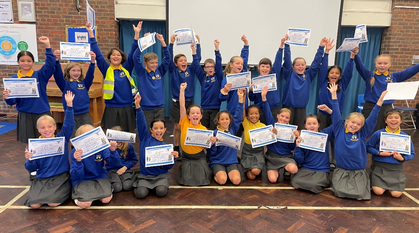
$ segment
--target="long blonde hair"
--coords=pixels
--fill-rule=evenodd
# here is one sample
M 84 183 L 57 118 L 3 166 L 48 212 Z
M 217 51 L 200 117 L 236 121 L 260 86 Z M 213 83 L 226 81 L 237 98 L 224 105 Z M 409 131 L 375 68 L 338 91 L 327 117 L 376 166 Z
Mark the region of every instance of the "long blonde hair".
M 226 75 L 231 73 L 231 65 L 236 59 L 240 59 L 244 60 L 239 56 L 233 56 L 227 64 L 223 72 L 225 76 Z
M 375 79 L 374 74 L 376 73 L 377 69 L 377 67 L 373 72 L 373 74 L 370 80 L 371 91 L 372 89 L 372 88 L 375 82 Z M 378 58 L 385 57 L 389 58 L 389 60 L 391 65 L 391 56 L 388 54 L 380 54 L 382 55 L 378 55 L 375 59 L 375 63 L 376 63 Z M 388 73 L 389 71 L 388 77 L 391 78 L 391 73 L 389 68 Z M 392 83 L 392 81 L 390 78 L 390 82 Z
M 78 66 L 79 67 L 81 72 L 80 77 L 76 80 L 79 82 L 85 79 L 82 68 L 82 64 L 77 62 L 70 62 L 66 67 L 64 70 L 64 78 L 68 81 L 72 81 L 72 79 L 69 72 L 70 72 L 71 69 Z

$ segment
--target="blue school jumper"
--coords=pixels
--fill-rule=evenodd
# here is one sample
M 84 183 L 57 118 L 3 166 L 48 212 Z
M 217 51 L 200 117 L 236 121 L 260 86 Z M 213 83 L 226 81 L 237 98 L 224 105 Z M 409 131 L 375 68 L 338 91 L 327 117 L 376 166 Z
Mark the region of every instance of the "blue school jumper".
M 194 76 L 195 74 L 193 70 L 188 66 L 185 72 L 180 71 L 175 65 L 173 59 L 173 45 L 174 44 L 170 43 L 169 48 L 170 55 L 171 57 L 169 67 L 169 72 L 171 80 L 171 89 L 172 95 L 174 100 L 179 101 L 180 84 L 185 82 L 187 83 L 187 87 L 185 90 L 185 101 L 189 101 L 193 100 L 195 90 L 194 81 L 195 77 Z
M 238 164 L 237 153 L 237 149 L 225 146 L 218 146 L 212 145 L 211 149 L 206 149 L 209 156 L 210 161 L 209 165 L 211 169 L 215 164 L 219 164 L 225 166 L 233 164 Z M 231 122 L 228 130 L 223 131 L 224 133 L 228 133 L 232 135 L 236 134 L 239 128 L 242 121 L 243 115 L 242 117 L 243 109 L 243 103 L 238 103 L 236 111 L 233 118 L 233 122 Z M 216 136 L 219 130 L 218 128 L 214 130 L 214 136 Z
M 32 160 L 27 160 L 25 164 L 25 168 L 30 172 L 37 171 L 36 177 L 41 179 L 55 176 L 61 174 L 70 170 L 70 166 L 68 158 L 68 143 L 72 134 L 74 126 L 74 115 L 72 107 L 67 107 L 65 111 L 65 116 L 62 128 L 60 132 L 54 137 L 65 137 L 64 142 L 65 142 L 64 147 L 64 154 L 60 155 Z
M 234 115 L 236 107 L 238 103 L 238 101 L 237 90 L 230 90 L 227 95 L 223 95 L 220 91 L 219 96 L 219 97 L 221 101 L 226 101 L 227 99 L 227 110 L 233 115 Z M 250 46 L 246 45 L 242 48 L 240 57 L 243 59 L 243 68 L 241 72 L 247 72 L 248 59 L 249 55 L 249 47 Z M 227 83 L 227 79 L 224 77 L 222 81 L 221 88 L 222 90 Z M 248 106 L 248 98 L 246 98 L 245 106 Z
M 146 147 L 166 145 L 163 141 L 160 141 L 153 137 L 151 135 L 148 128 L 147 129 L 146 121 L 143 110 L 140 108 L 136 109 L 137 126 L 137 130 L 140 140 L 140 150 L 139 154 L 140 162 L 140 174 L 146 176 L 150 175 L 155 176 L 167 173 L 175 164 L 159 166 L 151 167 L 145 167 L 145 151 Z M 173 160 L 176 162 L 176 159 Z
M 399 161 L 392 156 L 382 156 L 378 155 L 380 151 L 379 150 L 379 146 L 380 142 L 381 132 L 387 132 L 386 129 L 380 129 L 373 133 L 371 137 L 369 139 L 367 143 L 367 152 L 372 154 L 372 159 L 375 161 L 384 163 L 397 164 L 402 164 L 405 162 L 403 161 Z M 411 146 L 410 144 L 411 149 L 411 153 L 409 154 L 402 154 L 403 158 L 407 161 L 412 159 L 416 156 L 415 155 L 413 143 L 411 140 Z M 405 132 L 400 131 L 400 134 L 407 135 Z
M 271 72 L 269 73 L 271 74 L 275 73 L 276 74 L 277 84 L 278 86 L 279 83 L 279 79 L 282 67 L 282 59 L 283 49 L 279 48 L 276 55 Z M 279 87 L 277 86 L 277 90 L 275 91 L 269 91 L 266 96 L 269 105 L 271 109 L 279 106 L 280 102 L 280 96 Z M 249 100 L 254 102 L 254 104 L 260 106 L 258 107 L 262 107 L 262 100 L 261 93 L 253 93 L 253 91 L 249 91 Z
M 387 74 L 379 74 L 371 72 L 362 62 L 360 57 L 357 54 L 355 57 L 355 62 L 356 68 L 358 72 L 364 80 L 366 84 L 364 99 L 369 102 L 376 103 L 380 97 L 383 91 L 387 90 L 387 84 L 391 82 L 395 83 L 398 82 L 402 82 L 412 77 L 419 72 L 419 64 L 418 64 L 403 71 L 391 73 L 391 77 Z M 385 100 L 383 105 L 387 105 L 392 104 L 395 100 Z M 372 76 L 376 79 L 373 86 L 371 86 L 370 81 Z
M 44 113 L 50 111 L 50 107 L 48 101 L 48 97 L 46 92 L 46 88 L 48 81 L 54 73 L 55 65 L 55 57 L 53 53 L 51 48 L 46 48 L 46 54 L 45 52 L 46 57 L 45 64 L 41 68 L 41 69 L 37 71 L 33 71 L 33 75 L 21 77 L 24 78 L 35 78 L 37 82 L 39 97 L 37 98 L 21 98 L 5 99 L 5 101 L 8 105 L 12 105 L 16 104 L 17 111 L 32 114 L 39 114 Z M 18 78 L 17 73 L 10 78 Z
M 294 151 L 294 160 L 304 168 L 313 171 L 320 171 L 330 173 L 329 149 L 329 142 L 333 137 L 333 126 L 329 126 L 319 132 L 328 134 L 326 145 L 325 152 L 320 152 L 312 150 L 296 147 Z
M 90 63 L 89 67 L 86 73 L 85 79 L 81 81 L 67 81 L 64 77 L 61 67 L 60 62 L 56 60 L 54 77 L 57 85 L 62 92 L 62 103 L 65 110 L 67 106 L 65 99 L 65 95 L 67 91 L 71 91 L 74 95 L 73 106 L 74 114 L 76 115 L 85 113 L 89 113 L 90 99 L 88 93 L 94 79 L 95 63 Z
M 222 101 L 218 98 L 220 93 L 221 85 L 223 79 L 222 60 L 221 55 L 219 51 L 215 51 L 215 72 L 213 76 L 209 76 L 206 72 L 203 71 L 200 65 L 201 55 L 201 51 L 200 44 L 197 44 L 197 50 L 195 55 L 193 55 L 193 61 L 191 65 L 191 68 L 195 73 L 201 85 L 201 109 L 219 109 Z
M 134 65 L 137 76 L 138 84 L 138 89 L 141 96 L 141 105 L 144 110 L 150 110 L 164 107 L 164 98 L 165 94 L 164 87 L 163 77 L 166 73 L 169 67 L 170 62 L 171 58 L 170 53 L 167 47 L 162 47 L 163 52 L 165 53 L 160 65 L 157 68 L 155 72 L 151 71 L 147 67 L 143 67 L 143 63 L 141 59 L 141 53 L 140 49 L 137 49 L 134 54 Z
M 268 150 L 269 150 L 277 154 L 283 155 L 287 155 L 291 154 L 291 152 L 295 147 L 295 143 L 286 143 L 277 141 L 275 143 L 267 145 Z M 266 119 L 267 125 L 272 125 L 274 128 L 276 123 L 270 111 L 269 105 L 266 101 L 262 101 L 262 109 Z
M 312 81 L 315 77 L 321 62 L 324 46 L 319 46 L 314 59 L 309 69 L 305 71 L 303 75 L 299 75 L 292 69 L 292 65 L 290 47 L 288 44 L 285 44 L 284 55 L 284 62 L 283 66 L 284 76 L 286 81 L 284 87 L 283 99 L 282 103 L 286 106 L 296 108 L 305 108 L 308 103 L 310 90 L 310 86 Z
M 118 170 L 123 167 L 127 167 L 127 170 L 129 170 L 137 164 L 138 160 L 137 156 L 135 152 L 134 148 L 131 143 L 128 143 L 129 146 L 126 157 L 124 159 L 121 155 L 121 151 L 118 147 L 115 151 L 116 151 L 120 159 L 116 160 L 112 160 L 112 162 L 110 163 L 106 163 L 105 167 L 107 172 L 114 170 Z
M 328 75 L 328 58 L 329 54 L 324 54 L 322 64 L 319 71 L 319 88 L 320 88 L 318 100 L 318 105 L 326 104 L 330 109 L 332 107 L 332 99 L 330 91 L 327 88 L 329 84 Z M 342 113 L 345 100 L 345 91 L 351 80 L 354 66 L 354 59 L 349 59 L 347 64 L 339 81 L 340 90 L 337 94 L 339 104 L 339 108 Z M 332 115 L 324 111 L 320 110 L 318 111 L 327 116 Z
M 341 118 L 341 114 L 339 110 L 339 103 L 335 98 L 332 102 L 332 120 L 334 129 L 335 141 L 335 151 L 336 165 L 341 168 L 348 170 L 358 170 L 365 169 L 367 161 L 366 144 L 366 140 L 371 133 L 375 126 L 377 119 L 379 111 L 381 107 L 377 105 L 375 105 L 369 116 L 366 120 L 364 126 L 357 132 L 353 134 L 348 131 L 347 133 L 344 125 L 345 121 Z
M 118 108 L 131 107 L 133 102 L 132 89 L 130 83 L 127 78 L 125 72 L 121 69 L 114 69 L 114 91 L 113 98 L 105 101 L 106 107 L 116 107 Z M 97 42 L 95 38 L 90 38 L 91 49 L 96 55 L 97 65 L 102 74 L 104 79 L 106 77 L 106 73 L 110 65 L 106 61 L 103 55 L 98 46 Z M 133 58 L 133 54 L 138 46 L 137 40 L 133 40 L 130 52 L 127 56 L 127 60 L 122 65 L 130 74 L 134 66 Z
M 73 187 L 79 183 L 83 181 L 105 179 L 107 179 L 107 173 L 104 167 L 104 161 L 111 163 L 116 160 L 119 160 L 119 154 L 115 151 L 110 151 L 109 148 L 103 150 L 95 154 L 83 159 L 79 162 L 74 158 L 75 148 L 71 152 L 70 156 L 71 162 L 70 174 L 72 185 Z

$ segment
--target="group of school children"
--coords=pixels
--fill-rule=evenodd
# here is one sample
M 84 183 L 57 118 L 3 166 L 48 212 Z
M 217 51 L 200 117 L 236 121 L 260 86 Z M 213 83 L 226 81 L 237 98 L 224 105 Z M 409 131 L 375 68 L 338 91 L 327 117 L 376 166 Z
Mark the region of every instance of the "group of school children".
M 46 58 L 44 66 L 39 71 L 33 71 L 34 57 L 29 51 L 21 51 L 17 57 L 20 69 L 12 78 L 34 77 L 38 82 L 39 98 L 25 98 L 7 99 L 9 91 L 3 90 L 3 97 L 9 105 L 15 105 L 18 112 L 17 140 L 26 143 L 29 138 L 49 138 L 65 136 L 65 150 L 63 155 L 31 160 L 33 153 L 27 150 L 25 167 L 30 172 L 36 172 L 36 177 L 32 181 L 26 205 L 36 209 L 43 205 L 58 206 L 71 196 L 76 205 L 86 209 L 96 200 L 106 203 L 110 203 L 113 193 L 132 189 L 137 198 L 145 198 L 151 190 L 159 197 L 166 196 L 169 186 L 169 171 L 174 165 L 145 167 L 145 147 L 164 145 L 163 138 L 166 128 L 164 117 L 164 96 L 163 77 L 168 70 L 171 79 L 172 103 L 170 118 L 174 123 L 174 159 L 182 155 L 176 180 L 180 185 L 194 186 L 209 185 L 212 173 L 215 181 L 223 186 L 229 180 L 235 185 L 240 185 L 243 176 L 253 180 L 263 172 L 271 183 L 282 182 L 286 173 L 291 174 L 291 184 L 294 188 L 319 193 L 329 186 L 329 173 L 333 167 L 332 191 L 337 197 L 367 200 L 371 198 L 371 189 L 379 196 L 387 190 L 395 197 L 399 197 L 405 189 L 404 161 L 414 158 L 413 143 L 411 154 L 401 154 L 396 151 L 379 151 L 380 132 L 406 134 L 399 129 L 402 122 L 401 112 L 392 109 L 392 100 L 383 101 L 387 83 L 404 81 L 419 72 L 419 65 L 394 73 L 389 72 L 391 61 L 389 55 L 381 55 L 376 58 L 376 69 L 372 72 L 365 67 L 357 54 L 358 48 L 353 50 L 344 71 L 338 66 L 327 67 L 329 51 L 334 47 L 333 40 L 323 37 L 309 69 L 306 69 L 306 61 L 301 57 L 291 60 L 290 46 L 286 44 L 287 36 L 282 38 L 273 65 L 269 58 L 261 58 L 258 68 L 261 76 L 275 73 L 278 79 L 282 70 L 285 80 L 281 110 L 280 105 L 280 90 L 268 91 L 266 86 L 261 93 L 254 93 L 252 88 L 231 90 L 232 84 L 226 82 L 225 75 L 246 72 L 250 46 L 245 35 L 240 39 L 245 43 L 240 56 L 232 56 L 223 72 L 218 40 L 214 40 L 215 59 L 205 59 L 203 71 L 200 65 L 201 57 L 201 45 L 191 46 L 194 61 L 188 67 L 186 55 L 180 54 L 173 57 L 173 46 L 177 35 L 171 35 L 169 47 L 160 33 L 155 35 L 163 48 L 164 56 L 159 66 L 157 54 L 147 53 L 143 56 L 137 45 L 143 22 L 133 25 L 135 36 L 128 56 L 119 48 L 111 48 L 106 56 L 110 63 L 106 61 L 99 48 L 90 25 L 86 23 L 91 49 L 91 62 L 85 78 L 79 63 L 69 63 L 63 73 L 59 59 L 60 51 L 52 52 L 49 39 L 45 36 L 38 39 L 46 48 Z M 88 91 L 93 81 L 96 62 L 104 78 L 104 97 L 106 106 L 101 124 L 104 128 L 125 131 L 137 130 L 140 141 L 140 172 L 136 173 L 130 170 L 139 160 L 132 145 L 125 142 L 110 141 L 110 147 L 92 156 L 84 158 L 82 149 L 68 151 L 68 142 L 71 137 L 80 135 L 93 129 L 89 111 Z M 332 160 L 329 159 L 329 145 L 321 152 L 300 148 L 301 137 L 297 129 L 295 143 L 276 142 L 265 147 L 253 148 L 250 141 L 249 130 L 277 123 L 297 125 L 299 130 L 304 129 L 328 134 L 332 147 L 340 148 L 332 153 Z M 244 132 L 244 144 L 239 157 L 236 149 L 225 146 L 215 146 L 216 136 L 211 137 L 212 148 L 184 145 L 188 128 L 214 130 L 214 136 L 219 131 L 239 136 Z M 366 83 L 364 113 L 351 113 L 346 120 L 341 119 L 345 90 L 351 79 L 354 64 Z M 46 85 L 52 74 L 63 93 L 65 117 L 61 131 L 55 136 L 56 124 L 50 113 L 46 92 Z M 318 72 L 320 91 L 318 101 L 319 115 L 306 115 L 310 84 Z M 201 84 L 201 107 L 193 103 L 195 75 Z M 370 175 L 366 172 L 367 152 L 373 154 Z M 137 74 L 138 86 L 130 75 L 134 68 Z M 227 110 L 220 111 L 221 101 L 227 101 Z M 249 106 L 249 100 L 255 104 Z

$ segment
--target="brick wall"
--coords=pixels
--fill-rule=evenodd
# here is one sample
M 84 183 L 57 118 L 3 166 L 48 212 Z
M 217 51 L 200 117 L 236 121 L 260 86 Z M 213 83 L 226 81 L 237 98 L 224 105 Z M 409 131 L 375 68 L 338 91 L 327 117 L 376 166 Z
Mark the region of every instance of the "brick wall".
M 392 15 L 391 27 L 384 29 L 383 33 L 381 49 L 381 54 L 390 54 L 392 59 L 392 66 L 390 70 L 393 72 L 401 71 L 412 66 L 412 55 L 419 55 L 419 9 L 411 8 L 413 9 L 393 8 Z M 406 6 L 419 7 L 419 1 L 413 0 L 393 0 L 393 6 Z M 409 105 L 414 107 L 419 101 L 419 93 L 414 100 L 409 100 Z M 407 81 L 419 81 L 419 75 L 416 75 Z M 405 102 L 396 101 L 395 105 L 400 106 L 406 106 Z
M 59 49 L 59 42 L 66 41 L 65 26 L 84 26 L 86 20 L 85 1 L 79 1 L 82 8 L 80 13 L 76 10 L 75 1 L 61 0 L 39 0 L 35 2 L 35 9 L 37 29 L 37 36 L 48 36 L 51 41 L 51 45 L 53 49 Z M 96 13 L 97 39 L 101 50 L 106 54 L 108 49 L 112 47 L 119 47 L 118 30 L 118 24 L 115 20 L 114 15 L 114 0 L 89 0 L 89 4 L 94 8 Z M 0 65 L 0 79 L 11 76 L 17 73 L 19 66 L 12 66 Z M 11 107 L 4 102 L 1 94 L 0 99 L 0 115 L 6 114 L 12 116 L 17 114 L 15 107 Z M 15 23 L 19 23 L 18 19 L 17 0 L 12 0 L 13 4 L 13 13 Z M 39 61 L 45 61 L 45 51 L 42 45 L 38 45 L 38 51 Z M 0 80 L 1 90 L 3 92 L 3 82 Z

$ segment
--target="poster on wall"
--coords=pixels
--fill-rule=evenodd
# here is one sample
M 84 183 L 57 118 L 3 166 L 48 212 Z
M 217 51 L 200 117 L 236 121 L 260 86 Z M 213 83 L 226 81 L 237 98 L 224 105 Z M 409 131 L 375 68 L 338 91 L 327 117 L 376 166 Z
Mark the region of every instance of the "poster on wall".
M 0 23 L 12 23 L 14 22 L 13 17 L 13 11 L 12 2 L 9 0 L 0 0 Z
M 36 62 L 38 61 L 37 44 L 36 29 L 36 25 L 32 24 L 0 24 L 0 65 L 18 65 L 17 60 L 17 54 L 21 51 L 30 51 L 34 56 Z

